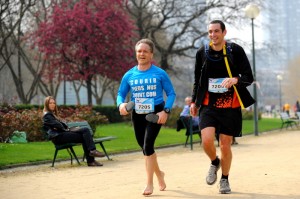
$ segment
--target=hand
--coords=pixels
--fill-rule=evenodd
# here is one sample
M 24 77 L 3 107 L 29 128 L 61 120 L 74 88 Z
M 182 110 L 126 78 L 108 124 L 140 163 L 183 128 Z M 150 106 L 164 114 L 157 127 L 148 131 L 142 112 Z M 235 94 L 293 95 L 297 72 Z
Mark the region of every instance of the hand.
M 126 107 L 125 107 L 127 103 L 122 103 L 121 105 L 120 103 L 119 109 L 120 115 L 128 115 L 129 114 L 126 109 Z
M 197 116 L 197 115 L 199 108 L 196 107 L 195 103 L 192 103 L 190 107 L 190 113 L 192 117 L 193 115 L 193 117 Z
M 222 83 L 221 85 L 226 88 L 229 88 L 236 84 L 237 84 L 238 80 L 237 78 L 225 78 Z
M 156 123 L 161 124 L 165 124 L 168 118 L 168 113 L 164 112 L 166 111 L 160 111 L 162 112 L 158 112 L 157 114 L 159 117 L 158 122 Z

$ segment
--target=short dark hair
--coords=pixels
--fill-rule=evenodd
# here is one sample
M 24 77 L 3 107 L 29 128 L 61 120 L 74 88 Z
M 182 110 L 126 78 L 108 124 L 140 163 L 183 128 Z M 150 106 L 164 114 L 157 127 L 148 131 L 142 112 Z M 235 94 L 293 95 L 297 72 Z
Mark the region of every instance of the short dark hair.
M 220 24 L 222 32 L 226 29 L 224 22 L 220 20 L 214 20 L 209 23 L 211 24 Z
M 154 51 L 155 46 L 152 40 L 151 40 L 147 38 L 143 39 L 142 39 L 137 42 L 135 46 L 135 50 L 139 44 L 143 43 L 147 44 L 150 48 L 151 53 L 155 52 Z

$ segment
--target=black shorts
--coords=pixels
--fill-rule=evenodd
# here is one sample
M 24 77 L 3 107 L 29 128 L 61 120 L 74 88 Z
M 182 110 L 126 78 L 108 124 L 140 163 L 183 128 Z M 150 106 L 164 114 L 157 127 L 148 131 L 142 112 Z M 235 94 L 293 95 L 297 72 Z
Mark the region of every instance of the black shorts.
M 200 110 L 200 130 L 201 130 L 207 127 L 215 127 L 216 129 L 216 133 L 228 135 L 236 137 L 241 137 L 242 135 L 242 117 L 241 108 L 227 108 L 221 109 L 213 108 L 206 106 L 202 106 Z

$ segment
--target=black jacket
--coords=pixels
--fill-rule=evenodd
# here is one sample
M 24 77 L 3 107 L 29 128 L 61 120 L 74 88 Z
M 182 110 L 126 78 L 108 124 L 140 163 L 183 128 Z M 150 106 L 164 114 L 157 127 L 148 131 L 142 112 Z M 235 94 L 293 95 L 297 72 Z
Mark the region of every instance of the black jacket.
M 57 119 L 53 114 L 54 113 L 49 112 L 45 112 L 43 118 L 43 128 L 47 133 L 48 139 L 52 139 L 59 135 L 60 133 L 69 131 L 67 124 Z
M 253 76 L 250 64 L 246 55 L 242 47 L 232 42 L 232 60 L 229 60 L 230 68 L 233 77 L 238 77 L 238 83 L 235 85 L 237 89 L 241 99 L 244 105 L 244 107 L 248 107 L 255 103 L 255 101 L 250 94 L 246 87 L 252 84 L 253 80 Z M 207 67 L 212 61 L 206 58 L 204 46 L 197 51 L 194 75 L 194 85 L 192 97 L 192 102 L 195 102 L 197 107 L 200 107 L 204 99 L 205 94 L 208 90 L 208 76 L 206 71 Z

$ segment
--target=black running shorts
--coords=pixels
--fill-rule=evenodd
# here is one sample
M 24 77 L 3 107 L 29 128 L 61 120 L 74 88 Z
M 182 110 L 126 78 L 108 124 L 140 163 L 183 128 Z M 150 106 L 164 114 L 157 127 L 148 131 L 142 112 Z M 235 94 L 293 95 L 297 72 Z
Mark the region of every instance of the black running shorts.
M 215 127 L 216 129 L 216 133 L 228 135 L 236 137 L 241 137 L 242 135 L 242 117 L 241 108 L 213 108 L 206 106 L 202 106 L 200 110 L 200 130 L 201 130 L 207 127 Z

